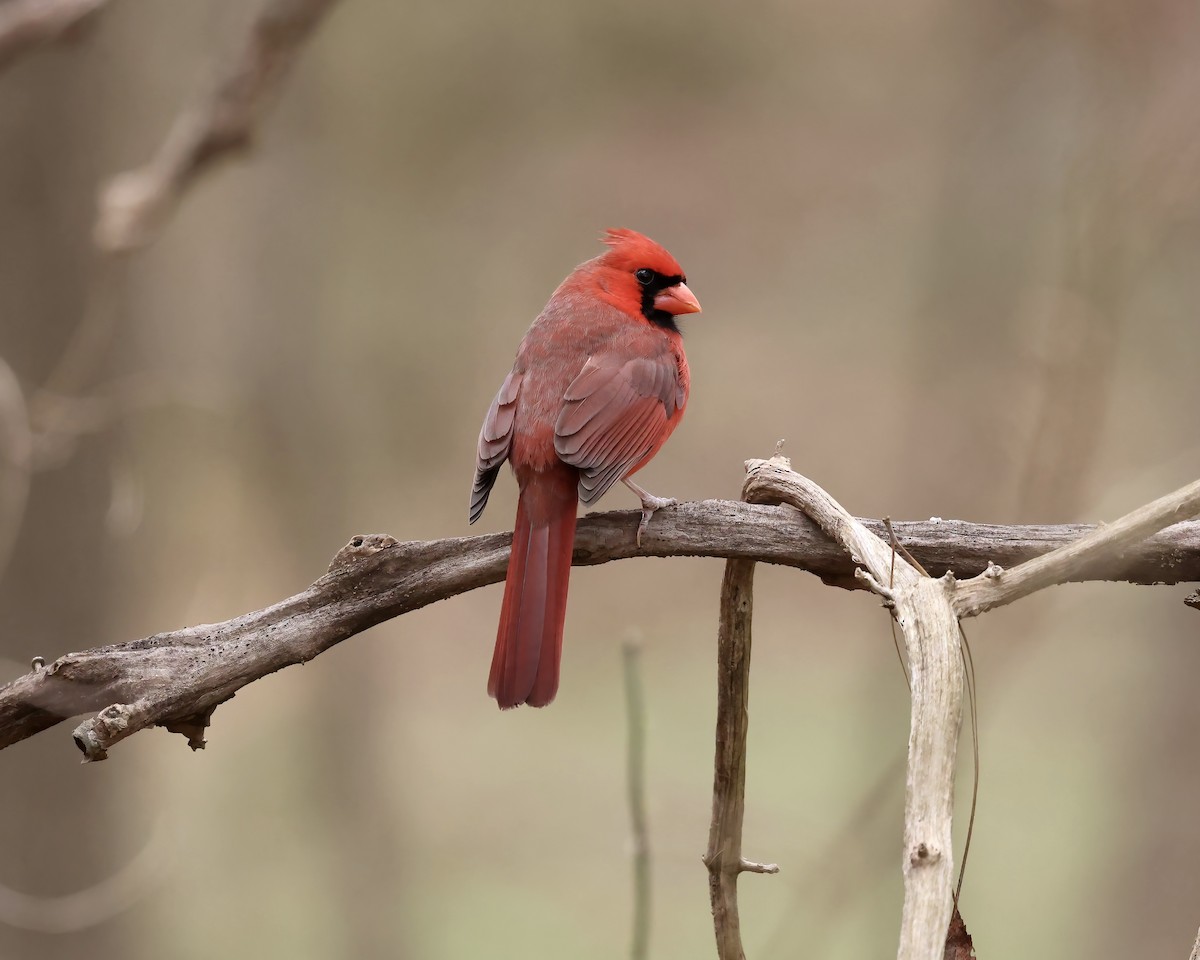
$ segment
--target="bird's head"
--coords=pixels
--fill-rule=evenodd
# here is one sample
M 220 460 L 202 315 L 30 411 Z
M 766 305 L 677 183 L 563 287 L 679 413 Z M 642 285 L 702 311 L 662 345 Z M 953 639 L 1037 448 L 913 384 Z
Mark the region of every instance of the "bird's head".
M 646 236 L 629 229 L 609 229 L 601 240 L 611 248 L 595 260 L 595 278 L 605 299 L 632 315 L 640 315 L 650 322 L 670 330 L 677 330 L 675 317 L 682 314 L 699 313 L 701 309 L 699 302 L 687 285 L 684 273 L 679 264 L 666 249 Z

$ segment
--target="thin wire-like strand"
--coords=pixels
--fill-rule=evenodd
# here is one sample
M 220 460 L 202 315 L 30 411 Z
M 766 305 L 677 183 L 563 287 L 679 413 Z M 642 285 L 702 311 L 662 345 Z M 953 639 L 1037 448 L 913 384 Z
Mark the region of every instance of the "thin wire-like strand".
M 894 647 L 904 675 L 907 687 L 911 694 L 911 680 L 901 647 L 896 628 L 895 618 L 893 615 L 890 619 L 890 626 Z M 892 549 L 888 589 L 894 588 L 894 582 L 895 562 L 898 543 L 891 525 L 890 517 L 885 517 L 884 522 L 891 536 Z
M 960 655 L 963 659 L 964 671 L 966 676 L 973 754 L 973 786 L 968 825 L 956 888 L 954 895 L 954 903 L 957 908 L 964 880 L 966 866 L 972 839 L 976 814 L 980 776 L 980 760 L 976 687 L 976 678 L 972 652 L 964 630 L 959 622 L 960 639 Z

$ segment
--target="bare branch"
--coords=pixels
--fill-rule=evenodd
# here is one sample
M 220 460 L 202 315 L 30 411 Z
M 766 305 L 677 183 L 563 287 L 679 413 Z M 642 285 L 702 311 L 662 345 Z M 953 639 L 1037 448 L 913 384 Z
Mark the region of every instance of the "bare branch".
M 0 72 L 23 53 L 35 47 L 74 37 L 89 17 L 105 6 L 108 0 L 10 0 L 0 5 Z
M 873 583 L 889 582 L 888 599 L 904 636 L 912 697 L 906 790 L 903 869 L 905 890 L 898 953 L 899 960 L 937 960 L 942 957 L 952 913 L 954 881 L 952 835 L 955 762 L 963 709 L 964 678 L 959 645 L 960 630 L 952 603 L 955 581 L 952 573 L 934 581 L 908 561 L 911 551 L 896 553 L 813 482 L 792 472 L 786 458 L 777 456 L 768 461 L 748 460 L 744 494 L 748 500 L 781 500 L 804 510 L 820 527 L 842 544 L 853 560 L 864 565 Z
M 333 645 L 377 623 L 432 603 L 504 579 L 511 534 L 399 543 L 384 535 L 354 538 L 326 575 L 294 597 L 219 624 L 189 627 L 133 641 L 69 654 L 0 688 L 0 749 L 72 717 L 120 703 L 132 709 L 120 731 L 107 727 L 91 751 L 102 750 L 148 724 L 180 728 L 195 747 L 203 742 L 204 716 L 247 684 L 285 666 L 308 661 Z M 804 569 L 839 587 L 862 588 L 845 553 L 793 507 L 749 504 L 733 500 L 683 503 L 657 512 L 638 550 L 633 539 L 640 513 L 626 511 L 589 515 L 577 527 L 574 564 L 588 565 L 635 557 L 700 556 L 749 559 Z M 898 538 L 934 577 L 953 567 L 961 577 L 982 573 L 991 559 L 1008 568 L 1073 540 L 1094 529 L 1085 525 L 1004 527 L 953 521 L 893 523 Z M 1124 556 L 1099 558 L 1070 574 L 1077 579 L 1110 579 L 1141 583 L 1200 582 L 1200 523 L 1182 523 L 1124 551 Z M 881 536 L 885 530 L 879 520 L 862 524 Z M 80 732 L 87 744 L 91 729 Z
M 751 637 L 754 561 L 744 559 L 732 559 L 727 562 L 721 590 L 718 653 L 716 748 L 714 767 L 713 809 L 708 848 L 704 860 L 709 872 L 709 885 L 719 960 L 746 960 L 741 941 L 737 889 L 738 876 L 742 871 L 775 872 L 743 859 L 742 852 Z
M 251 26 L 239 57 L 218 81 L 212 93 L 179 115 L 153 159 L 141 168 L 118 175 L 102 190 L 94 233 L 95 243 L 106 252 L 126 252 L 151 242 L 187 190 L 203 172 L 225 157 L 250 147 L 262 117 L 306 41 L 337 0 L 267 0 Z
M 1096 557 L 1117 555 L 1174 522 L 1200 512 L 1200 482 L 1189 485 L 1040 558 L 1033 559 L 1005 572 L 991 562 L 980 575 L 960 586 L 951 572 L 934 581 L 908 562 L 909 550 L 899 557 L 816 485 L 792 472 L 786 459 L 778 456 L 769 461 L 749 460 L 745 497 L 757 502 L 781 500 L 801 508 L 868 571 L 860 576 L 883 594 L 882 582 L 889 578 L 889 603 L 904 634 L 911 675 L 912 709 L 905 815 L 905 895 L 898 956 L 902 960 L 931 960 L 942 955 L 953 906 L 951 833 L 956 749 L 962 717 L 963 673 L 959 643 L 959 615 L 978 613 L 1075 576 Z
M 630 955 L 631 960 L 644 960 L 648 957 L 651 910 L 650 850 L 645 797 L 645 710 L 640 671 L 640 645 L 633 639 L 623 644 L 623 657 L 627 723 L 627 786 L 633 848 L 634 907 Z
M 1078 540 L 1043 556 L 1028 561 L 998 574 L 991 572 L 959 584 L 955 598 L 956 610 L 961 617 L 974 616 L 1028 595 L 1042 588 L 1075 579 L 1079 570 L 1085 569 L 1090 560 L 1098 556 L 1119 556 L 1122 552 L 1172 524 L 1200 514 L 1200 481 L 1196 481 L 1174 492 L 1136 509 L 1113 523 L 1101 526 Z

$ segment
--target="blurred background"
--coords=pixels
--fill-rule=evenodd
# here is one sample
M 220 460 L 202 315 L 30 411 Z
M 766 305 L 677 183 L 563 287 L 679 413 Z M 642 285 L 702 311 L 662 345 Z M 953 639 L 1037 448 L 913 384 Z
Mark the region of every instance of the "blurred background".
M 1005 522 L 1105 521 L 1199 476 L 1200 10 L 1177 0 L 873 4 L 864 2 L 340 4 L 303 53 L 252 155 L 203 178 L 152 246 L 124 259 L 99 254 L 90 239 L 98 187 L 152 155 L 172 120 L 241 44 L 254 4 L 121 0 L 75 42 L 31 52 L 0 74 L 0 352 L 37 425 L 29 490 L 11 461 L 1 484 L 0 681 L 27 671 L 29 660 L 236 615 L 302 590 L 354 533 L 385 532 L 407 540 L 463 535 L 478 425 L 529 321 L 606 226 L 632 226 L 663 242 L 683 264 L 706 312 L 685 322 L 694 393 L 686 422 L 643 477 L 652 491 L 690 499 L 737 497 L 744 462 L 785 438 L 792 461 L 858 515 Z M 550 709 L 499 713 L 484 691 L 502 588 L 496 585 L 405 616 L 252 686 L 217 711 L 204 753 L 159 730 L 123 742 L 107 763 L 81 766 L 65 723 L 0 755 L 0 958 L 618 957 L 627 954 L 632 900 L 620 643 L 640 636 L 648 716 L 648 796 L 654 877 L 653 956 L 713 955 L 704 852 L 711 802 L 718 560 L 648 559 L 575 570 L 560 696 Z M 1185 957 L 1200 920 L 1198 617 L 1181 602 L 1188 590 L 1103 584 L 1057 588 L 967 624 L 978 672 L 983 781 L 962 909 L 981 956 Z M 741 880 L 744 943 L 753 958 L 887 956 L 895 950 L 908 698 L 884 613 L 870 597 L 827 588 L 802 573 L 758 570 L 745 855 L 783 869 Z M 510 527 L 516 487 L 505 474 L 480 527 Z M 965 815 L 971 768 L 964 752 L 958 799 Z M 602 507 L 636 506 L 621 488 Z

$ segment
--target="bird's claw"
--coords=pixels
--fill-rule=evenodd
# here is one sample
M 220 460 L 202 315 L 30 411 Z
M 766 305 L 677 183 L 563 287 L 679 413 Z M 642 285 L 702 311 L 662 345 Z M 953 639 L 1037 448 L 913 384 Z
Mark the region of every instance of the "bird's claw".
M 648 526 L 650 520 L 656 510 L 669 506 L 675 505 L 679 502 L 674 498 L 663 498 L 648 494 L 642 497 L 642 514 L 636 534 L 636 545 L 640 550 L 642 536 Z

